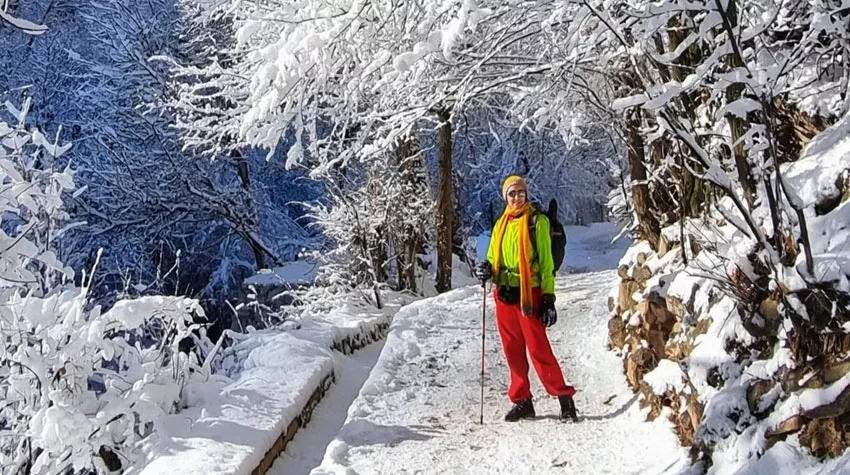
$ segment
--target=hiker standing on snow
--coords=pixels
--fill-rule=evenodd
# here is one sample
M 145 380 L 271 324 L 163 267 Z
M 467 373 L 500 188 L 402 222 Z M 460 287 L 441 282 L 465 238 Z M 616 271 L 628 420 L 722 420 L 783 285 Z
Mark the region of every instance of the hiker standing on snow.
M 554 268 L 550 238 L 550 221 L 544 214 L 536 212 L 528 199 L 528 185 L 520 176 L 510 176 L 504 182 L 501 195 L 507 204 L 505 211 L 496 223 L 492 232 L 486 261 L 481 262 L 476 269 L 476 276 L 484 281 L 492 278 L 495 284 L 496 317 L 497 325 L 510 373 L 509 399 L 515 404 L 505 417 L 506 422 L 535 417 L 528 375 L 529 365 L 525 354 L 527 349 L 539 378 L 548 393 L 559 398 L 561 408 L 560 419 L 578 422 L 573 397 L 575 388 L 566 384 L 559 364 L 553 353 L 545 330 L 556 322 L 554 286 Z M 530 242 L 534 235 L 536 243 Z

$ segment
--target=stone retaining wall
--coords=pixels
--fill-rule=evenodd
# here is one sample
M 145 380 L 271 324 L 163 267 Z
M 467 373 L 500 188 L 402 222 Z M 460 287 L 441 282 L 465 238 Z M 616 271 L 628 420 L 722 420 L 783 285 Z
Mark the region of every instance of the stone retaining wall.
M 313 391 L 310 398 L 305 406 L 298 415 L 279 436 L 274 444 L 267 452 L 257 467 L 252 471 L 250 475 L 264 475 L 271 468 L 275 461 L 285 449 L 287 445 L 296 435 L 299 429 L 307 426 L 311 419 L 315 408 L 336 380 L 336 373 L 330 372 Z M 376 323 L 370 331 L 363 328 L 361 332 L 346 336 L 334 341 L 330 348 L 347 355 L 385 338 L 388 332 L 390 324 L 389 322 Z

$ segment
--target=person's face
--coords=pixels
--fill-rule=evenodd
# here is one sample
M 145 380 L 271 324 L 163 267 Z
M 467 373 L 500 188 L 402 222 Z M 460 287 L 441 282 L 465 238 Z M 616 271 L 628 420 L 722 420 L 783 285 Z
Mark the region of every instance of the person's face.
M 527 191 L 523 188 L 521 184 L 514 184 L 509 187 L 506 194 L 508 206 L 513 209 L 517 209 L 523 206 L 527 199 Z

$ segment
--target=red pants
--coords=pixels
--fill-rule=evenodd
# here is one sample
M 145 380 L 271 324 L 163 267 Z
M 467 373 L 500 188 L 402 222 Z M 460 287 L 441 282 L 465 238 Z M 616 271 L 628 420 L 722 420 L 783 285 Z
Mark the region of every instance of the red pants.
M 510 373 L 509 399 L 514 403 L 532 398 L 528 376 L 529 366 L 526 354 L 526 347 L 539 378 L 550 395 L 557 396 L 572 396 L 576 392 L 574 388 L 566 385 L 562 371 L 554 355 L 544 327 L 540 319 L 534 316 L 523 316 L 519 304 L 508 305 L 499 300 L 494 289 L 494 295 L 496 303 L 496 317 L 497 325 Z M 540 288 L 534 288 L 532 296 L 535 314 L 540 304 L 542 293 Z

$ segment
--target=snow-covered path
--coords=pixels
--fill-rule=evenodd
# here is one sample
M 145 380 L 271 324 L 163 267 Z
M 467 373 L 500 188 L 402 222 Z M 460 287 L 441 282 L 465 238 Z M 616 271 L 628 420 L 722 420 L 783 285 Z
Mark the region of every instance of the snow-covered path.
M 383 353 L 349 412 L 347 422 L 327 450 L 322 465 L 311 473 L 360 474 L 447 473 L 506 474 L 577 473 L 676 473 L 684 467 L 684 453 L 665 422 L 645 423 L 634 396 L 624 383 L 621 360 L 606 350 L 607 296 L 616 276 L 613 271 L 561 276 L 557 282 L 559 321 L 549 334 L 569 379 L 579 390 L 576 400 L 582 422 L 575 424 L 557 422 L 558 400 L 545 395 L 537 379 L 532 378 L 538 419 L 508 424 L 501 419 L 510 406 L 505 396 L 508 376 L 494 324 L 492 298 L 488 296 L 484 425 L 478 425 L 482 293 L 480 287 L 463 288 L 406 306 L 397 316 Z
M 335 366 L 336 380 L 313 412 L 313 416 L 308 426 L 300 430 L 267 473 L 271 475 L 306 475 L 321 462 L 325 449 L 339 431 L 346 419 L 347 408 L 357 396 L 379 356 L 385 343 L 381 341 L 359 350 L 350 356 L 335 354 Z

